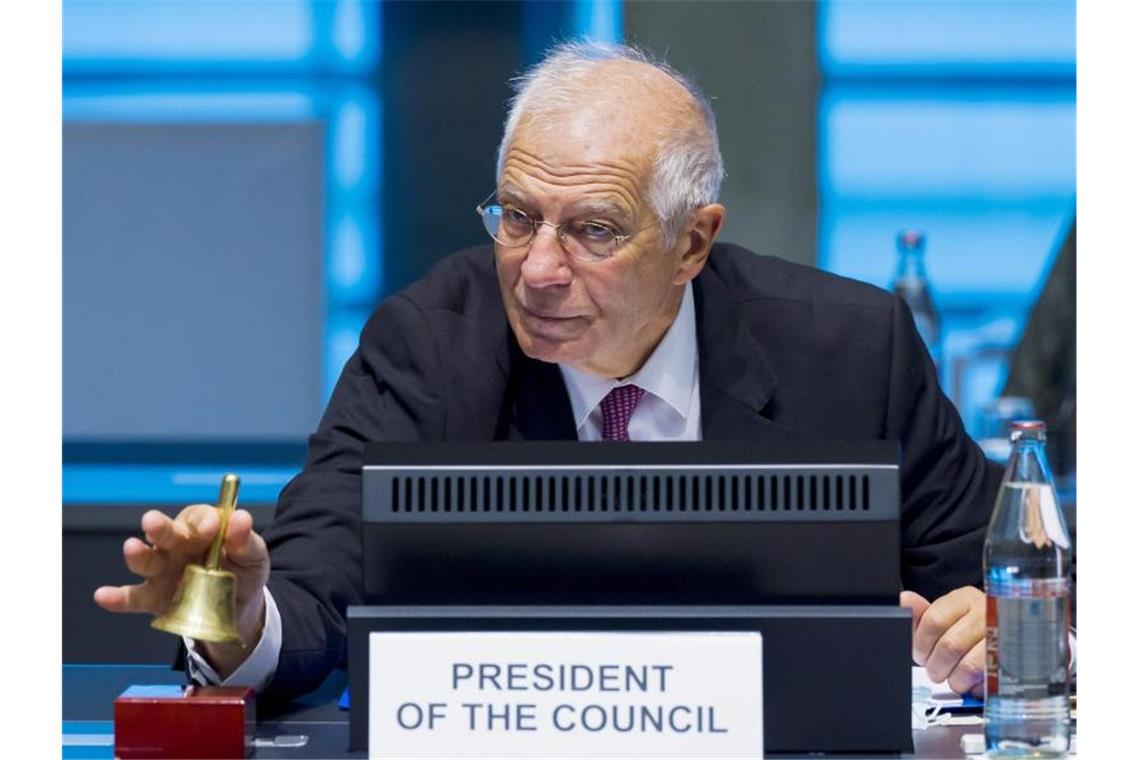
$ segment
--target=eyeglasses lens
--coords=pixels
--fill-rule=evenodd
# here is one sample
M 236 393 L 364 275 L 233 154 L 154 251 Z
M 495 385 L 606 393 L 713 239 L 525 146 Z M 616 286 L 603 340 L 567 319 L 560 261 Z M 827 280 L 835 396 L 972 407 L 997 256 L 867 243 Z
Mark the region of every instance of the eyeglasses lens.
M 528 244 L 534 237 L 537 227 L 532 219 L 520 211 L 495 204 L 481 207 L 481 219 L 489 235 L 499 243 L 508 246 L 522 246 Z M 559 240 L 567 252 L 579 259 L 593 261 L 607 258 L 613 254 L 617 242 L 612 233 L 597 225 L 572 223 L 559 229 Z

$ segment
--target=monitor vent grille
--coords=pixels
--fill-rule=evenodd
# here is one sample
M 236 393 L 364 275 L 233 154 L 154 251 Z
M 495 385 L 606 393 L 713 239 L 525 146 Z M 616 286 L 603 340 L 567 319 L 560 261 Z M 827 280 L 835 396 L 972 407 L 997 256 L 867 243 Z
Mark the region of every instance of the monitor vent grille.
M 871 483 L 868 475 L 839 473 L 790 475 L 744 474 L 619 474 L 501 474 L 437 475 L 395 474 L 390 477 L 389 511 L 401 514 L 435 512 L 472 514 L 483 513 L 636 513 L 657 512 L 692 513 L 826 511 L 849 512 L 868 511 L 871 507 Z

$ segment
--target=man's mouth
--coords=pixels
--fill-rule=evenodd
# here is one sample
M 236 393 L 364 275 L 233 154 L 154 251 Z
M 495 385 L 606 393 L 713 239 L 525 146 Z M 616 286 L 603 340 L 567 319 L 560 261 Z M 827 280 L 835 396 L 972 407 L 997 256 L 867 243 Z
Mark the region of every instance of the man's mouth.
M 539 320 L 553 322 L 565 322 L 579 317 L 572 315 L 563 315 L 551 312 L 530 309 L 520 304 L 520 308 L 529 318 Z

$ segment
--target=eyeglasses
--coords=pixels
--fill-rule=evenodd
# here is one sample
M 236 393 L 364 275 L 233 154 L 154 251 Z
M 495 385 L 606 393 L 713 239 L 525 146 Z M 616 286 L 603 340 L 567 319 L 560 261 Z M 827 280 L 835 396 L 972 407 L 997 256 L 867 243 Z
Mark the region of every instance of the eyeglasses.
M 523 247 L 529 245 L 536 237 L 539 227 L 543 225 L 552 227 L 564 251 L 575 258 L 585 262 L 599 262 L 611 258 L 618 249 L 632 237 L 657 223 L 656 221 L 634 233 L 624 235 L 604 221 L 592 220 L 573 220 L 557 224 L 533 218 L 524 212 L 510 205 L 501 205 L 496 202 L 497 193 L 493 193 L 476 208 L 489 235 L 498 243 L 506 247 Z

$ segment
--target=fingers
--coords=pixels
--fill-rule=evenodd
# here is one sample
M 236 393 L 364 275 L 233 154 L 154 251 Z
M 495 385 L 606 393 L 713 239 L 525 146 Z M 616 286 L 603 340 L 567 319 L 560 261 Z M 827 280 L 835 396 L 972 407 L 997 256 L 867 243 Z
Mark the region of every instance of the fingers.
M 124 542 L 123 551 L 125 563 L 131 572 L 144 578 L 150 578 L 160 574 L 167 568 L 169 562 L 166 556 L 137 538 L 129 538 Z
M 268 579 L 270 565 L 267 547 L 261 536 L 252 530 L 252 516 L 244 510 L 237 510 L 231 517 L 227 530 L 225 545 L 225 567 L 237 575 L 237 587 L 236 592 L 239 608 L 245 607 L 249 603 L 262 604 L 262 588 Z
M 915 663 L 925 666 L 929 677 L 936 683 L 946 681 L 949 687 L 960 694 L 971 693 L 982 697 L 985 661 L 985 630 L 984 623 L 985 595 L 974 587 L 962 587 L 931 602 L 916 593 L 905 591 L 900 594 L 900 605 L 912 609 L 913 635 L 913 655 Z
M 251 514 L 244 510 L 236 510 L 231 516 L 227 529 L 224 547 L 227 560 L 238 567 L 246 567 L 264 564 L 268 558 L 268 553 L 264 540 L 252 530 L 253 522 Z
M 148 511 L 142 518 L 142 528 L 150 544 L 158 549 L 183 555 L 200 554 L 207 549 L 218 528 L 218 519 L 215 508 L 209 505 L 198 504 L 185 507 L 174 520 L 157 510 Z
M 984 626 L 980 615 L 968 613 L 956 621 L 938 640 L 925 664 L 928 673 L 935 682 L 947 680 L 954 674 L 960 679 L 962 688 L 956 690 L 960 693 L 969 689 L 980 679 L 981 668 L 984 662 Z M 983 649 L 978 649 L 978 645 L 983 645 Z
M 956 693 L 964 694 L 984 691 L 983 686 L 985 671 L 985 643 L 983 636 L 956 665 L 946 679 L 947 683 Z
M 158 614 L 165 611 L 165 604 L 160 610 L 152 588 L 146 584 L 122 586 L 105 586 L 97 588 L 94 594 L 94 600 L 99 606 L 108 611 L 122 613 L 147 613 Z
M 917 665 L 927 665 L 936 646 L 945 634 L 962 618 L 969 618 L 967 630 L 976 631 L 979 639 L 984 635 L 984 594 L 978 589 L 971 587 L 964 587 L 955 590 L 937 599 L 925 610 L 914 632 L 913 643 L 913 657 Z M 973 645 L 977 638 L 967 643 L 960 630 L 952 640 L 947 642 L 947 646 L 965 647 L 958 656 L 964 655 Z M 951 671 L 946 670 L 944 677 Z
M 165 612 L 189 562 L 200 562 L 221 524 L 215 507 L 207 504 L 187 506 L 173 519 L 159 510 L 150 510 L 142 516 L 141 525 L 147 541 L 131 537 L 123 543 L 124 562 L 131 572 L 145 579 L 140 585 L 100 586 L 93 594 L 95 603 L 107 611 L 161 614 Z M 237 594 L 239 606 L 259 601 L 269 574 L 269 558 L 265 542 L 253 529 L 252 515 L 246 510 L 235 510 L 228 523 L 224 548 L 224 567 L 237 575 Z
M 103 586 L 96 589 L 94 593 L 94 602 L 104 609 L 111 612 L 123 612 L 128 611 L 124 608 L 125 602 L 125 595 L 120 587 Z
M 910 608 L 912 613 L 912 637 L 925 611 L 930 607 L 931 603 L 922 596 L 912 591 L 904 591 L 900 593 L 900 606 Z

